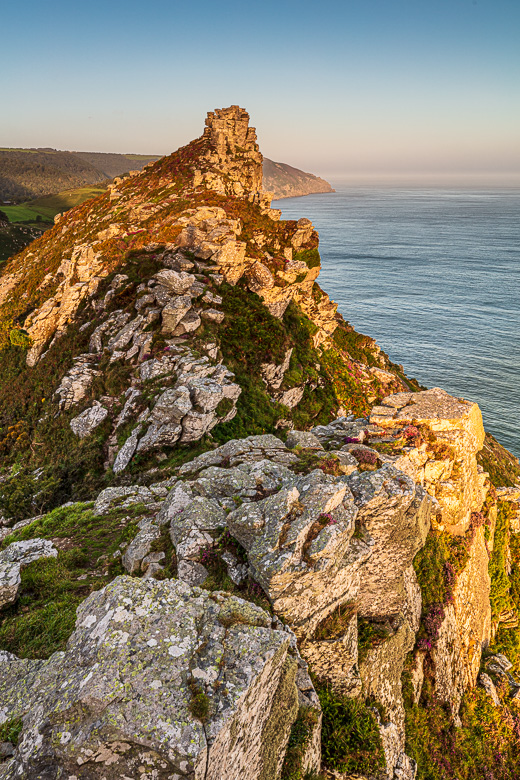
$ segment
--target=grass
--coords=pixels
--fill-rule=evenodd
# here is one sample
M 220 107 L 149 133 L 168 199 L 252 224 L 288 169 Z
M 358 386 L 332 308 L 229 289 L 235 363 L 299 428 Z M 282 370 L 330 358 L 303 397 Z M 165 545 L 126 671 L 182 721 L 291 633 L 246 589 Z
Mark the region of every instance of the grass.
M 22 719 L 19 718 L 7 721 L 0 726 L 0 742 L 10 742 L 16 746 L 18 742 L 19 736 L 23 727 Z
M 135 519 L 143 513 L 143 507 L 138 505 L 127 510 L 117 509 L 102 517 L 95 516 L 89 504 L 78 504 L 56 509 L 5 539 L 2 545 L 3 549 L 14 541 L 38 537 L 53 540 L 60 549 L 58 557 L 37 561 L 22 570 L 20 594 L 17 602 L 2 610 L 0 620 L 0 647 L 21 657 L 48 658 L 54 651 L 63 649 L 74 627 L 77 607 L 91 592 L 102 587 L 121 571 L 120 564 L 111 556 L 121 545 L 131 540 L 137 531 Z
M 518 459 L 505 448 L 490 434 L 486 432 L 483 448 L 477 455 L 477 461 L 489 474 L 491 482 L 497 487 L 506 486 L 510 487 L 520 480 L 520 464 Z
M 304 777 L 303 772 L 303 763 L 306 749 L 312 736 L 313 730 L 317 723 L 317 714 L 313 709 L 306 707 L 301 707 L 299 711 L 298 716 L 291 729 L 286 752 L 281 773 L 280 780 L 300 780 Z
M 517 617 L 520 616 L 520 534 L 514 534 L 509 532 L 511 505 L 505 502 L 500 502 L 495 533 L 494 547 L 489 566 L 491 581 L 491 600 L 493 615 L 495 621 L 502 610 L 513 609 Z M 490 647 L 491 652 L 503 652 L 513 664 L 516 672 L 520 669 L 520 626 L 499 625 L 498 630 Z
M 82 203 L 103 193 L 106 188 L 102 186 L 85 186 L 80 188 L 64 191 L 59 193 L 38 198 L 17 205 L 7 206 L 2 206 L 2 211 L 8 216 L 10 223 L 34 223 L 47 222 L 52 223 L 56 214 L 64 212 Z
M 385 642 L 392 635 L 388 628 L 384 625 L 361 617 L 358 621 L 358 660 L 361 664 L 366 658 L 371 649 Z
M 489 563 L 489 571 L 491 582 L 490 600 L 492 611 L 492 618 L 496 621 L 502 612 L 512 608 L 513 604 L 510 593 L 511 587 L 511 582 L 509 574 L 509 548 L 511 539 L 510 528 L 510 518 L 512 510 L 512 505 L 506 502 L 499 502 L 492 552 Z M 520 608 L 520 603 L 515 606 Z
M 318 626 L 313 637 L 315 641 L 323 641 L 328 640 L 341 639 L 347 631 L 353 616 L 357 613 L 357 608 L 355 602 L 348 602 L 339 606 L 324 619 Z
M 385 766 L 385 759 L 378 727 L 375 716 L 361 699 L 351 699 L 335 693 L 329 684 L 314 679 L 315 687 L 319 697 L 323 712 L 322 733 L 322 762 L 327 769 L 341 772 L 365 774 L 376 773 Z

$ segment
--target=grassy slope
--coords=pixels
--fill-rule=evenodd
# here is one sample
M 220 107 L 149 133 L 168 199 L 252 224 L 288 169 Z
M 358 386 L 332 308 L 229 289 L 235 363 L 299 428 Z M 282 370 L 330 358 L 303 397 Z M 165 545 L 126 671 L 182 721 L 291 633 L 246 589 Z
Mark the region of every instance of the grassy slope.
M 35 199 L 14 206 L 3 206 L 2 210 L 8 217 L 11 223 L 17 223 L 52 222 L 55 216 L 103 193 L 106 188 L 101 185 L 91 185 L 69 190 Z

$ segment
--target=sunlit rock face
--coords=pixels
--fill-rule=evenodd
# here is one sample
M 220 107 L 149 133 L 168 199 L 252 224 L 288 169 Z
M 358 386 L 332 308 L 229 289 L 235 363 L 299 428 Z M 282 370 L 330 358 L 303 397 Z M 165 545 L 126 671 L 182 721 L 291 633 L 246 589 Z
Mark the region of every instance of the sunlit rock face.
M 11 762 L 0 767 L 0 778 L 57 778 L 63 775 L 86 779 L 133 777 L 161 780 L 176 778 L 228 778 L 235 780 L 279 777 L 285 746 L 300 703 L 296 680 L 299 658 L 291 632 L 271 628 L 272 618 L 258 607 L 236 598 L 191 588 L 180 581 L 159 581 L 120 577 L 101 591 L 91 595 L 79 609 L 76 627 L 65 653 L 57 653 L 47 661 L 24 661 L 4 652 L 0 653 L 0 717 L 3 721 L 24 716 L 24 736 Z

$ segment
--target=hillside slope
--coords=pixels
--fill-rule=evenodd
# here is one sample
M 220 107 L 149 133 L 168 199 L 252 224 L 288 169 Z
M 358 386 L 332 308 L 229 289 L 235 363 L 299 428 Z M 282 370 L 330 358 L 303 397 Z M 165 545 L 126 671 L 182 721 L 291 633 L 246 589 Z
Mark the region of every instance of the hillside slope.
M 157 160 L 158 156 L 85 152 L 72 152 L 47 149 L 0 149 L 0 201 L 18 202 L 98 183 L 127 173 L 131 170 L 141 170 L 147 163 Z M 324 180 L 283 163 L 276 163 L 264 157 L 263 164 L 264 190 L 273 192 L 274 199 L 320 192 L 333 192 L 331 186 Z
M 273 192 L 273 199 L 280 199 L 308 195 L 308 194 L 334 192 L 330 184 L 322 178 L 302 171 L 284 163 L 277 162 L 264 158 L 263 163 L 263 187 L 265 191 Z
M 61 151 L 49 149 L 0 149 L 0 201 L 18 202 L 88 185 L 96 184 L 132 169 L 140 170 L 146 163 L 158 158 L 153 156 L 133 155 L 103 154 Z
M 300 780 L 311 777 L 366 780 L 471 780 L 486 766 L 493 780 L 511 780 L 520 774 L 518 696 L 520 578 L 518 462 L 484 433 L 479 406 L 409 380 L 371 338 L 355 332 L 316 281 L 320 270 L 317 234 L 309 220 L 283 221 L 262 189 L 262 159 L 247 112 L 236 106 L 209 112 L 202 137 L 110 186 L 105 193 L 66 212 L 51 229 L 0 268 L 0 780 L 76 777 L 80 780 Z

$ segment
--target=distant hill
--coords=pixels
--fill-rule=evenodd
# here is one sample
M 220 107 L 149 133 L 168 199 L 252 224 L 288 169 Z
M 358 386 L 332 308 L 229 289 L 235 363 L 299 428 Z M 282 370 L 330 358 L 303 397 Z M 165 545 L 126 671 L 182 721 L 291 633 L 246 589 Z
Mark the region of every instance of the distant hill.
M 0 211 L 0 264 L 11 256 L 19 252 L 29 243 L 42 234 L 43 230 L 34 226 L 28 226 L 11 224 L 8 220 L 7 215 L 2 211 Z
M 103 193 L 106 189 L 108 182 L 95 185 L 91 185 L 44 196 L 13 205 L 2 205 L 2 212 L 11 223 L 22 223 L 27 224 L 42 223 L 42 227 L 52 225 L 56 214 L 65 212 L 71 208 Z
M 141 170 L 148 162 L 158 159 L 158 156 L 125 154 L 113 154 L 61 151 L 50 149 L 0 149 L 0 202 L 8 201 L 16 203 L 88 185 L 94 185 L 132 170 Z
M 95 185 L 133 170 L 140 170 L 149 162 L 156 160 L 159 156 L 147 155 L 60 151 L 46 148 L 42 149 L 0 149 L 0 202 L 18 203 L 86 186 Z M 263 164 L 264 190 L 273 192 L 276 199 L 299 196 L 314 193 L 334 191 L 328 182 L 312 174 L 304 172 L 289 165 L 264 158 Z
M 330 184 L 325 180 L 310 173 L 305 172 L 286 164 L 277 162 L 264 158 L 263 163 L 263 187 L 264 191 L 273 192 L 275 199 L 281 199 L 289 197 L 294 197 L 317 193 L 335 192 Z

